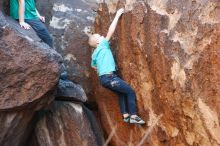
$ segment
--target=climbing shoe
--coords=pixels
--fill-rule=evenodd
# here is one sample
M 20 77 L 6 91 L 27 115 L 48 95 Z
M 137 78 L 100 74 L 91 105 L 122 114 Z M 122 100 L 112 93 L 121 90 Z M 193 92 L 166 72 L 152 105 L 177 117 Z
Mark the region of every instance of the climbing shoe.
M 145 124 L 145 121 L 140 118 L 139 116 L 135 116 L 134 118 L 130 117 L 130 123 L 133 124 Z
M 130 119 L 130 116 L 125 117 L 123 118 L 124 122 L 129 123 Z

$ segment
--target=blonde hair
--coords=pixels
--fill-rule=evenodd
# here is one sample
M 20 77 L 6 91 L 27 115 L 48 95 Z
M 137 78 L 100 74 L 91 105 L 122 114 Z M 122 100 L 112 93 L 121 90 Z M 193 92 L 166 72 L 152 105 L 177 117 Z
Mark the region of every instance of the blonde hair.
M 92 47 L 96 47 L 95 44 L 96 46 L 95 41 L 95 34 L 91 34 L 89 37 L 88 44 Z

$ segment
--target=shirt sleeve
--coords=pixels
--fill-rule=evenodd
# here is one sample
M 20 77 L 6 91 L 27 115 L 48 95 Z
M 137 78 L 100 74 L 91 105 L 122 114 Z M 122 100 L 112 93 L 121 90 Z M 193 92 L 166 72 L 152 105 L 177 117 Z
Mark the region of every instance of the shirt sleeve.
M 110 49 L 110 44 L 108 40 L 104 38 L 100 43 L 100 46 L 105 49 Z

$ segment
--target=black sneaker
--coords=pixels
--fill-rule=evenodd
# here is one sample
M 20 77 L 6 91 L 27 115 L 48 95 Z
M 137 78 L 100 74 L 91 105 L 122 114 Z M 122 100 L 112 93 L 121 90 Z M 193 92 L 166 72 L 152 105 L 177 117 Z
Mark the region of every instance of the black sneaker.
M 123 118 L 124 122 L 129 123 L 130 119 L 130 116 L 125 117 Z
M 143 120 L 138 116 L 137 116 L 133 118 L 131 116 L 130 119 L 130 123 L 133 124 L 145 124 L 145 121 Z

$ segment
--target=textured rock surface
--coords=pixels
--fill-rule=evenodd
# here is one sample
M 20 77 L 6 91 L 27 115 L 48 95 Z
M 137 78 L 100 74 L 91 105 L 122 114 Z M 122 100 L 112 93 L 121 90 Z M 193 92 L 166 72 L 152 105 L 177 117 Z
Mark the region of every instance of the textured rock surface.
M 23 146 L 27 145 L 44 146 L 83 146 L 102 146 L 104 142 L 103 135 L 92 112 L 80 103 L 75 103 L 59 101 L 54 102 L 46 109 L 40 111 L 38 116 L 35 115 L 36 111 L 48 105 L 54 99 L 53 90 L 58 81 L 59 73 L 59 63 L 62 59 L 54 50 L 50 50 L 47 46 L 41 43 L 33 30 L 28 31 L 21 29 L 18 23 L 9 18 L 5 18 L 0 12 L 0 72 L 1 85 L 0 88 L 0 131 L 0 146 Z M 55 45 L 58 51 L 61 52 L 65 59 L 71 79 L 84 85 L 89 93 L 90 80 L 89 82 L 89 62 L 90 58 L 87 47 L 87 31 L 89 31 L 89 26 L 93 20 L 93 13 L 88 7 L 95 3 L 92 1 L 54 1 L 45 1 L 37 0 L 40 12 L 48 16 L 48 25 L 55 39 Z M 59 100 L 75 100 L 83 102 L 87 101 L 87 96 L 80 85 L 70 82 L 65 78 L 61 84 L 63 93 L 58 95 Z M 0 3 L 0 10 L 4 10 L 8 15 L 8 0 L 2 0 Z M 33 127 L 35 130 L 33 133 Z
M 51 106 L 41 114 L 39 114 L 39 120 L 35 129 L 34 134 L 33 140 L 31 145 L 36 146 L 102 146 L 103 144 L 103 138 L 99 128 L 98 127 L 95 120 L 92 124 L 88 121 L 92 119 L 91 118 L 89 119 L 87 114 L 90 114 L 90 116 L 94 116 L 92 114 L 88 112 L 88 109 L 79 104 L 68 102 L 57 101 L 53 102 Z M 93 119 L 94 121 L 94 117 L 92 117 Z M 95 131 L 96 133 L 92 132 Z
M 96 0 L 61 0 L 63 1 L 57 0 L 36 0 L 37 8 L 42 15 L 46 16 L 46 24 L 50 32 L 54 39 L 55 43 L 56 50 L 64 57 L 64 62 L 67 67 L 70 78 L 73 81 L 81 84 L 85 90 L 88 95 L 91 91 L 90 85 L 91 87 L 90 74 L 90 65 L 89 63 L 90 59 L 88 47 L 87 42 L 87 38 L 88 40 L 87 34 L 90 30 L 91 25 L 92 25 L 94 20 L 95 14 L 92 9 L 97 7 Z M 3 10 L 7 14 L 9 14 L 9 0 L 0 0 L 0 9 Z
M 34 113 L 34 111 L 32 110 L 25 110 L 27 111 L 23 111 L 5 112 L 0 112 L 0 123 L 1 121 L 0 128 L 1 132 L 0 133 L 0 145 L 3 146 L 24 146 L 26 143 L 27 138 L 28 140 L 29 134 L 30 134 L 33 127 L 32 126 L 32 120 Z
M 116 96 L 111 93 L 100 86 L 97 78 L 93 78 L 94 94 L 98 103 L 105 132 L 109 135 L 115 126 L 118 126 L 110 144 L 119 146 L 126 145 L 137 145 L 147 131 L 148 137 L 144 143 L 145 146 L 160 145 L 181 146 L 189 145 L 212 146 L 220 145 L 220 128 L 219 124 L 220 114 L 220 77 L 220 49 L 220 2 L 217 0 L 210 1 L 206 0 L 196 1 L 186 1 L 154 0 L 138 1 L 132 0 L 125 3 L 121 2 L 117 3 L 117 1 L 106 1 L 108 4 L 101 4 L 98 13 L 95 23 L 96 32 L 103 34 L 107 32 L 110 22 L 117 7 L 125 5 L 127 11 L 121 19 L 119 23 L 115 39 L 113 39 L 112 43 L 119 67 L 124 79 L 131 84 L 137 93 L 138 110 L 141 116 L 147 121 L 147 125 L 143 127 L 128 125 L 123 123 L 119 111 Z M 158 123 L 154 128 L 155 122 Z
M 91 90 L 90 71 L 90 55 L 87 43 L 87 38 L 88 40 L 87 34 L 89 30 L 90 32 L 90 27 L 93 23 L 94 19 L 94 13 L 91 8 L 95 6 L 95 0 L 47 0 L 48 1 L 42 0 L 37 0 L 36 2 L 39 10 L 42 15 L 46 15 L 47 23 L 46 23 L 50 31 L 54 38 L 56 50 L 64 57 L 64 62 L 67 67 L 69 78 L 73 81 L 80 84 L 84 88 L 86 93 L 90 94 Z M 90 98 L 92 96 L 87 96 Z
M 24 146 L 28 138 L 33 127 L 33 118 L 36 110 L 44 107 L 50 103 L 54 98 L 53 93 L 53 89 L 57 83 L 59 75 L 59 69 L 61 58 L 59 54 L 49 48 L 44 44 L 39 42 L 40 40 L 35 34 L 33 30 L 27 31 L 21 29 L 19 25 L 14 21 L 9 18 L 4 17 L 0 10 L 0 77 L 0 123 L 0 146 Z
M 3 110 L 16 108 L 38 101 L 49 91 L 56 85 L 58 80 L 59 74 L 59 61 L 61 61 L 60 55 L 53 50 L 48 48 L 47 46 L 39 42 L 33 40 L 34 37 L 23 35 L 19 32 L 20 27 L 18 25 L 16 31 L 14 28 L 15 22 L 8 23 L 4 18 L 1 12 L 0 17 L 2 23 L 0 23 L 0 79 L 1 77 L 0 84 L 1 84 L 0 91 L 0 109 Z
M 56 99 L 60 100 L 69 101 L 86 102 L 88 99 L 83 88 L 78 84 L 73 83 L 73 82 L 68 79 L 68 74 L 66 68 L 64 64 L 62 64 L 62 66 L 60 68 L 60 77 L 59 82 L 57 86 L 56 94 L 55 95 Z
M 0 3 L 0 10 L 4 11 L 4 13 L 9 14 L 9 1 L 7 0 L 1 0 Z
M 48 48 L 39 42 L 39 38 L 35 35 L 34 31 L 26 31 L 18 26 L 19 25 L 8 17 L 6 21 L 1 13 L 0 22 L 1 29 L 0 33 L 1 39 L 0 46 L 4 48 L 0 53 L 3 56 L 0 63 L 2 66 L 9 61 L 9 65 L 12 69 L 7 72 L 7 66 L 1 69 L 2 72 L 1 77 L 3 85 L 11 84 L 10 89 L 0 86 L 8 91 L 17 91 L 16 96 L 12 98 L 7 103 L 2 97 L 2 103 L 4 112 L 0 112 L 1 129 L 0 140 L 0 145 L 3 146 L 46 145 L 50 146 L 53 145 L 61 146 L 65 145 L 70 146 L 75 145 L 102 146 L 104 141 L 103 135 L 92 112 L 84 106 L 79 103 L 63 102 L 55 102 L 46 110 L 41 111 L 39 116 L 34 116 L 35 110 L 42 108 L 54 98 L 50 93 L 44 94 L 49 89 L 53 90 L 54 85 L 58 82 L 58 64 L 52 64 L 56 61 L 62 60 L 53 50 L 44 50 Z M 90 86 L 89 75 L 89 62 L 90 58 L 87 47 L 87 37 L 86 33 L 90 29 L 88 25 L 92 24 L 93 14 L 89 8 L 93 2 L 85 1 L 44 1 L 38 0 L 39 11 L 47 16 L 48 25 L 55 39 L 55 45 L 58 51 L 62 53 L 68 66 L 68 70 L 70 74 L 70 78 L 76 82 L 79 82 L 88 87 Z M 65 97 L 68 96 L 68 99 L 64 98 L 59 95 L 59 99 L 63 100 L 73 100 L 77 99 L 85 102 L 87 98 L 85 93 L 81 86 L 71 82 L 65 82 L 67 89 L 70 85 L 72 91 L 63 93 Z M 8 14 L 8 0 L 2 0 L 0 3 L 0 9 Z M 12 84 L 8 79 L 2 76 L 9 72 L 12 77 L 12 82 L 16 79 L 21 82 Z M 22 86 L 23 76 L 28 84 L 24 87 Z M 15 59 L 9 60 L 6 55 L 16 57 Z M 31 92 L 29 97 L 25 95 L 26 90 Z M 16 97 L 20 95 L 24 95 L 22 99 Z M 35 132 L 31 134 L 33 127 L 35 127 Z M 32 91 L 32 87 L 36 86 L 36 90 Z M 16 68 L 21 71 L 16 72 Z M 15 66 L 12 66 L 16 60 Z M 27 140 L 29 141 L 27 145 Z
M 71 101 L 86 102 L 88 98 L 87 97 L 85 93 L 83 88 L 78 84 L 76 84 L 74 83 L 69 80 L 64 80 L 60 79 L 59 82 L 57 89 L 57 94 L 55 95 L 56 99 L 67 101 L 69 101 L 67 100 Z

